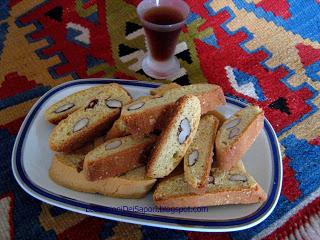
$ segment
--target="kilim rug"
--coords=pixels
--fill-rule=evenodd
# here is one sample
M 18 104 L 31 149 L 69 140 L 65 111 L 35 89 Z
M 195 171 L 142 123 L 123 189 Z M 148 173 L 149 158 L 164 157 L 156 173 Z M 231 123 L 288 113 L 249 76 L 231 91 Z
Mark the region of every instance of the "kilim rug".
M 29 196 L 15 182 L 11 168 L 11 154 L 15 138 L 21 124 L 28 111 L 38 98 L 51 88 L 64 82 L 79 78 L 105 77 L 156 81 L 147 77 L 141 69 L 141 61 L 145 51 L 143 31 L 134 10 L 140 0 L 54 0 L 0 0 L 0 239 L 179 239 L 320 239 L 320 96 L 320 0 L 187 0 L 192 12 L 180 37 L 176 54 L 182 66 L 179 73 L 172 81 L 182 84 L 207 82 L 221 85 L 226 94 L 262 107 L 277 133 L 280 141 L 283 155 L 284 176 L 282 193 L 276 209 L 264 222 L 248 230 L 231 233 L 210 234 L 161 229 L 117 222 L 84 216 L 47 205 Z

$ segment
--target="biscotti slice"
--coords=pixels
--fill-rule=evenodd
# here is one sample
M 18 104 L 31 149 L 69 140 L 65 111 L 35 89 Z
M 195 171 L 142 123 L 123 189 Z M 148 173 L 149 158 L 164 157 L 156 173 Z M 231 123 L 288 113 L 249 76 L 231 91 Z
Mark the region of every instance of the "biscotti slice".
M 216 152 L 217 166 L 223 169 L 228 170 L 236 164 L 242 157 L 250 147 L 260 132 L 263 126 L 264 114 L 263 110 L 260 108 L 255 106 L 251 106 L 243 109 L 237 112 L 231 117 L 225 121 L 218 131 L 215 143 L 216 148 Z
M 101 92 L 85 106 L 74 112 L 65 119 L 59 122 L 59 123 L 53 130 L 49 137 L 49 144 L 52 150 L 59 152 L 70 152 L 80 147 L 85 143 L 102 134 L 109 128 L 111 127 L 113 123 L 118 117 L 120 113 L 121 106 L 130 102 L 131 102 L 131 98 L 124 91 L 122 94 L 116 93 Z
M 172 110 L 172 114 L 165 129 L 162 132 L 150 156 L 147 166 L 147 176 L 155 178 L 161 178 L 170 174 L 177 166 L 183 158 L 197 131 L 201 115 L 201 108 L 199 99 L 192 95 L 187 95 L 182 97 L 177 101 Z
M 131 135 L 125 137 L 113 139 L 107 141 L 91 151 L 85 156 L 84 165 L 84 169 L 86 177 L 90 181 L 100 180 L 105 178 L 110 177 L 118 176 L 126 172 L 144 164 L 150 149 L 156 140 L 156 136 L 147 136 L 139 138 L 135 138 Z
M 107 93 L 105 94 L 110 94 L 110 97 L 120 95 L 118 96 L 126 95 L 131 98 L 128 92 L 122 87 L 118 84 L 114 83 L 109 84 L 101 85 L 93 87 L 77 92 L 66 97 L 52 105 L 46 110 L 45 114 L 45 118 L 51 123 L 56 124 L 67 117 L 70 114 L 81 108 L 86 106 L 89 102 L 102 92 Z
M 145 177 L 145 167 L 143 166 L 130 171 L 121 176 L 109 178 L 92 182 L 87 180 L 83 171 L 82 166 L 85 155 L 77 154 L 59 154 L 53 158 L 49 172 L 50 178 L 56 183 L 67 188 L 77 191 L 89 193 L 97 193 L 112 197 L 125 198 L 143 198 L 153 186 L 157 180 Z
M 212 115 L 205 115 L 201 118 L 198 129 L 195 136 L 184 157 L 184 173 L 185 179 L 189 186 L 192 191 L 199 194 L 204 193 L 206 188 L 208 184 L 208 178 L 212 164 L 213 150 L 214 143 L 219 123 L 219 120 Z
M 121 117 L 129 132 L 134 135 L 143 135 L 151 133 L 157 130 L 161 130 L 167 123 L 166 119 L 175 102 L 181 97 L 185 95 L 190 94 L 197 96 L 199 98 L 201 106 L 201 114 L 205 114 L 207 112 L 216 108 L 221 105 L 225 104 L 225 99 L 221 87 L 211 84 L 196 84 L 192 85 L 184 86 L 170 89 L 164 92 L 162 96 L 158 96 L 147 101 L 137 100 L 131 103 L 131 104 L 122 108 Z
M 175 83 L 171 83 L 167 84 L 164 84 L 159 86 L 159 87 L 152 90 L 150 90 L 150 94 L 153 95 L 157 95 L 161 96 L 166 92 L 169 90 L 174 89 L 172 88 L 177 88 L 182 87 L 179 84 Z
M 212 206 L 234 204 L 247 204 L 263 202 L 267 199 L 267 195 L 253 177 L 246 172 L 243 167 L 240 168 L 236 167 L 229 171 L 213 168 L 211 172 L 208 186 L 204 194 L 201 195 L 191 192 L 183 174 L 162 181 L 158 185 L 153 195 L 154 202 L 157 207 L 173 208 L 186 207 L 195 207 Z

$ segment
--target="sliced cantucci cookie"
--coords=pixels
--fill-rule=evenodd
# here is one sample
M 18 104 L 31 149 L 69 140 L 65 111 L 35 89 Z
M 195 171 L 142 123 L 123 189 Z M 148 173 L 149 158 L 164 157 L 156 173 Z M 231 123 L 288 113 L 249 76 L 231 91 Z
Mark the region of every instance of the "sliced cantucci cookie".
M 196 133 L 199 123 L 201 115 L 201 107 L 199 99 L 195 96 L 191 95 L 187 95 L 182 97 L 177 101 L 172 110 L 172 114 L 169 119 L 167 125 L 159 136 L 159 139 L 152 152 L 147 166 L 147 176 L 155 178 L 162 178 L 170 174 L 178 165 L 184 156 Z
M 128 92 L 122 87 L 118 84 L 114 83 L 109 84 L 101 85 L 89 88 L 75 93 L 68 96 L 64 98 L 52 105 L 46 110 L 45 115 L 46 120 L 54 124 L 58 123 L 72 113 L 81 108 L 86 106 L 98 95 L 103 92 L 111 96 L 122 95 L 126 94 L 130 96 Z M 120 103 L 115 103 L 114 103 L 116 107 Z M 91 103 L 94 104 L 94 102 Z
M 247 151 L 255 140 L 260 132 L 263 126 L 264 117 L 264 113 L 262 109 L 258 107 L 254 106 L 250 106 L 243 109 L 237 112 L 231 117 L 225 121 L 218 131 L 215 143 L 216 150 L 217 166 L 220 168 L 227 170 L 236 165 Z
M 167 124 L 167 117 L 171 114 L 170 112 L 176 101 L 182 96 L 190 94 L 197 96 L 200 101 L 201 109 L 201 114 L 204 114 L 211 110 L 215 109 L 219 106 L 225 104 L 225 98 L 221 87 L 211 84 L 195 84 L 191 85 L 171 88 L 160 93 L 163 95 L 155 95 L 151 98 L 146 100 L 138 99 L 128 105 L 123 107 L 121 114 L 121 118 L 128 131 L 133 135 L 143 135 L 151 133 L 157 130 L 162 130 Z
M 154 192 L 153 199 L 157 207 L 179 208 L 188 207 L 197 207 L 210 206 L 234 204 L 247 204 L 263 202 L 267 199 L 267 195 L 253 177 L 246 172 L 241 162 L 239 162 L 236 166 L 228 171 L 215 168 L 212 169 L 209 177 L 208 178 L 208 185 L 205 190 L 205 193 L 201 194 L 197 194 L 190 190 L 189 186 L 183 174 L 166 179 L 160 182 Z
M 156 141 L 156 137 L 151 135 L 147 137 L 135 138 L 132 136 L 128 136 L 109 140 L 99 146 L 91 151 L 85 156 L 84 163 L 84 171 L 87 179 L 90 181 L 100 180 L 105 178 L 110 177 L 118 176 L 125 173 L 130 170 L 140 166 L 144 164 L 150 149 L 152 145 Z
M 205 188 L 207 187 L 208 183 L 208 179 L 210 171 L 212 164 L 214 143 L 219 123 L 218 119 L 212 115 L 207 114 L 203 116 L 200 121 L 198 129 L 196 134 L 184 157 L 184 173 L 185 179 L 193 192 L 201 194 L 205 192 Z
M 59 122 L 59 123 L 53 130 L 49 137 L 49 144 L 52 150 L 59 152 L 69 152 L 78 148 L 85 144 L 87 142 L 92 140 L 103 133 L 112 126 L 113 122 L 117 119 L 120 114 L 121 108 L 122 106 L 131 102 L 131 97 L 124 91 L 120 92 L 101 92 L 88 102 L 86 106 L 82 107 L 68 116 L 67 118 Z

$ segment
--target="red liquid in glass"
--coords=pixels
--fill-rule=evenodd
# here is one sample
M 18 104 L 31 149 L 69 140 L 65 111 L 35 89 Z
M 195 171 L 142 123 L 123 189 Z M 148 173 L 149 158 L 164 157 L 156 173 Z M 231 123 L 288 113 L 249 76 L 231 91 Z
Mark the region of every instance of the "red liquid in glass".
M 151 51 L 151 55 L 155 60 L 160 61 L 164 61 L 169 59 L 172 55 L 175 49 L 177 42 L 178 37 L 181 29 L 177 29 L 172 31 L 163 32 L 154 30 L 144 26 L 147 39 L 148 39 L 150 51 Z M 158 7 L 155 7 L 148 10 L 144 13 L 143 17 L 145 21 L 155 24 L 162 25 L 169 25 L 178 23 L 183 21 L 184 19 L 183 15 L 177 10 L 173 8 L 162 6 Z

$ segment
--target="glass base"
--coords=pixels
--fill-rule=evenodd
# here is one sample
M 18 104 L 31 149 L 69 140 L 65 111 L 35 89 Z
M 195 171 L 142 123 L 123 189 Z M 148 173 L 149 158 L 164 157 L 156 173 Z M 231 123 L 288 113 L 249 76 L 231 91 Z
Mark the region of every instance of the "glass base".
M 148 56 L 145 56 L 142 62 L 142 68 L 145 73 L 149 76 L 156 79 L 168 79 L 172 78 L 179 72 L 180 68 L 180 64 L 177 58 L 174 56 L 170 59 L 166 61 L 157 61 L 151 58 L 150 55 L 146 55 Z

